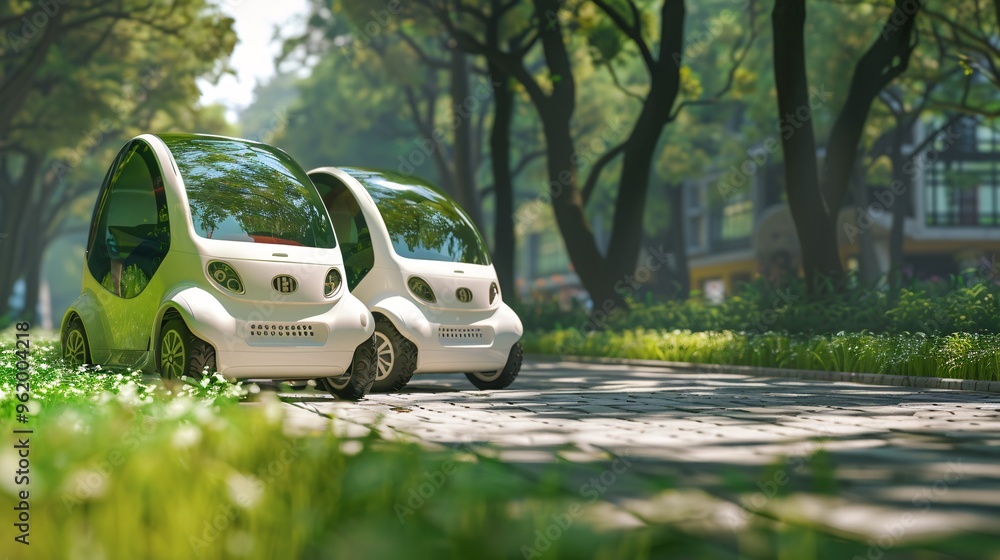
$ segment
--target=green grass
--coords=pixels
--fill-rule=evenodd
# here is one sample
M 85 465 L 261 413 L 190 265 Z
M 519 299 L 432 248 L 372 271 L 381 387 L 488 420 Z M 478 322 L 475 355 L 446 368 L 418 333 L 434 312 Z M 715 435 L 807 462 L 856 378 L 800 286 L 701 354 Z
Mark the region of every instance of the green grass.
M 529 333 L 524 339 L 527 352 L 562 355 L 624 358 L 833 371 L 926 376 L 1000 381 L 1000 285 L 977 270 L 944 282 L 913 282 L 894 301 L 886 290 L 854 286 L 839 294 L 808 298 L 801 283 L 775 290 L 761 280 L 747 284 L 742 292 L 714 306 L 697 297 L 682 301 L 633 301 L 630 312 L 588 312 L 580 307 L 564 310 L 552 303 L 536 305 L 518 310 Z
M 893 301 L 886 290 L 854 287 L 841 294 L 809 298 L 801 284 L 776 290 L 759 281 L 745 285 L 741 292 L 716 305 L 710 304 L 698 296 L 682 301 L 657 301 L 650 297 L 632 302 L 631 313 L 616 312 L 606 317 L 600 313 L 590 314 L 580 306 L 564 310 L 554 303 L 525 305 L 517 310 L 528 331 L 546 331 L 574 328 L 581 331 L 600 330 L 624 331 L 639 328 L 650 330 L 689 330 L 695 332 L 714 332 L 729 331 L 762 334 L 770 332 L 784 332 L 805 335 L 824 334 L 833 335 L 839 332 L 865 332 L 891 334 L 921 333 L 936 336 L 959 332 L 1000 334 L 1000 283 L 976 282 L 957 277 L 948 282 L 915 283 L 902 291 L 897 302 Z
M 964 379 L 1000 380 L 1000 335 L 987 335 L 958 333 L 945 336 L 928 336 L 921 333 L 909 334 L 840 333 L 833 335 L 794 336 L 783 333 L 705 332 L 650 330 L 639 328 L 619 332 L 599 331 L 584 335 L 574 329 L 530 333 L 524 337 L 525 351 L 566 356 L 585 356 L 656 360 L 849 372 L 945 377 Z
M 419 558 L 605 558 L 849 558 L 867 548 L 863 542 L 835 537 L 786 517 L 780 523 L 757 517 L 734 534 L 724 523 L 693 528 L 690 523 L 653 524 L 642 529 L 609 528 L 601 506 L 586 499 L 574 482 L 581 474 L 597 474 L 608 465 L 553 462 L 536 475 L 468 448 L 432 452 L 415 444 L 381 439 L 375 430 L 360 438 L 341 438 L 331 429 L 291 434 L 282 419 L 285 409 L 275 394 L 212 379 L 169 396 L 159 383 L 136 372 L 73 370 L 61 366 L 53 340 L 36 340 L 33 355 L 31 418 L 27 425 L 14 423 L 16 360 L 8 336 L 0 341 L 0 431 L 31 427 L 30 546 L 13 544 L 13 509 L 19 502 L 11 479 L 17 458 L 10 444 L 0 448 L 0 524 L 4 541 L 0 549 L 16 558 Z M 755 479 L 729 479 L 731 492 L 756 492 Z M 883 558 L 910 558 L 914 550 L 904 547 L 888 551 Z M 540 531 L 559 535 L 533 553 Z M 565 529 L 552 524 L 579 510 Z M 657 492 L 676 492 L 667 480 L 658 483 Z M 921 543 L 938 551 L 955 544 Z

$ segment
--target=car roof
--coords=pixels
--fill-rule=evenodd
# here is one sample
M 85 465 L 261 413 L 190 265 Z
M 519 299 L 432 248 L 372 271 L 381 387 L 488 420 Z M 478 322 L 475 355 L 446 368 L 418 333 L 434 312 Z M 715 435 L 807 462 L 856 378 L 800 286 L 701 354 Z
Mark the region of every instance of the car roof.
M 406 187 L 418 186 L 427 188 L 451 201 L 451 196 L 434 184 L 419 177 L 407 175 L 393 171 L 375 168 L 351 167 L 340 167 L 339 169 L 358 180 L 367 189 L 369 185 L 365 183 L 364 179 L 371 179 L 380 180 L 377 186 L 383 189 L 401 192 L 410 190 Z
M 154 135 L 168 144 L 175 143 L 179 143 L 188 140 L 201 140 L 225 142 L 236 142 L 251 145 L 255 145 L 264 146 L 275 149 L 280 149 L 273 146 L 256 141 L 240 138 L 230 137 L 226 136 L 194 133 L 158 133 Z

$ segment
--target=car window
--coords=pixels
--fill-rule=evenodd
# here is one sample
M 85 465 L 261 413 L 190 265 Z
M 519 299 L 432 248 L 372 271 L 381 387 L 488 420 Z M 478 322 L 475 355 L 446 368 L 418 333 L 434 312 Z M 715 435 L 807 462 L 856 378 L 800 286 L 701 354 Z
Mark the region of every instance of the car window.
M 336 248 L 336 238 L 318 194 L 303 170 L 291 157 L 277 149 L 263 144 L 234 139 L 193 135 L 170 134 L 161 136 L 173 154 L 187 193 L 194 229 L 199 236 L 209 239 L 328 248 Z
M 135 141 L 124 149 L 114 163 L 99 197 L 88 252 L 88 267 L 95 278 L 109 291 L 123 298 L 131 298 L 140 294 L 158 269 L 169 248 L 170 239 L 169 218 L 160 168 L 150 146 L 142 141 Z
M 347 276 L 348 288 L 352 290 L 374 267 L 374 255 L 369 228 L 357 200 L 348 188 L 337 178 L 324 173 L 310 175 L 329 213 L 344 259 Z
M 481 236 L 468 215 L 453 201 L 438 189 L 417 179 L 394 174 L 355 169 L 343 169 L 361 183 L 372 197 L 386 225 L 394 250 L 398 255 L 409 258 L 438 261 L 486 265 L 490 264 L 490 256 Z

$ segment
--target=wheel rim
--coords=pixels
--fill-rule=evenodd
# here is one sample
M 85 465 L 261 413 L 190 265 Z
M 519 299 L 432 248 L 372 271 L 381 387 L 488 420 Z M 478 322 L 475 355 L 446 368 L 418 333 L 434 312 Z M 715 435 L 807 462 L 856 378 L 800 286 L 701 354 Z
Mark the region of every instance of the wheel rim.
M 392 370 L 394 363 L 394 351 L 391 343 L 385 335 L 379 332 L 375 332 L 376 344 L 377 372 L 376 380 L 381 380 L 386 378 Z
M 85 342 L 82 333 L 77 330 L 71 330 L 67 336 L 65 352 L 65 357 L 71 365 L 75 366 L 84 364 L 86 359 L 86 353 Z
M 332 388 L 338 390 L 344 389 L 350 381 L 352 376 L 352 372 L 345 372 L 345 373 L 340 375 L 340 376 L 327 378 L 327 381 Z
M 500 368 L 494 372 L 475 372 L 473 373 L 477 378 L 487 382 L 496 380 L 502 374 L 504 369 L 506 366 Z
M 161 360 L 160 365 L 163 376 L 169 379 L 180 379 L 183 375 L 185 363 L 185 352 L 183 339 L 177 331 L 173 330 L 168 330 L 163 336 L 161 346 Z

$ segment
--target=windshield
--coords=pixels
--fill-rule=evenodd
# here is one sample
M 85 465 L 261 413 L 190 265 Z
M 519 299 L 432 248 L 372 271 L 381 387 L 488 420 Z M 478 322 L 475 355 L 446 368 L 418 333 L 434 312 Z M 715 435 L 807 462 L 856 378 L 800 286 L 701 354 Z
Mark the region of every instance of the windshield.
M 234 139 L 208 136 L 171 134 L 161 136 L 173 155 L 185 185 L 195 231 L 203 238 L 221 240 L 328 248 L 335 248 L 336 242 L 332 227 L 316 190 L 301 167 L 285 153 L 267 145 Z
M 466 213 L 454 202 L 436 188 L 417 179 L 394 174 L 354 169 L 344 169 L 364 186 L 373 199 L 383 218 L 395 251 L 399 256 L 416 259 L 485 265 L 491 264 L 489 254 L 479 233 Z

